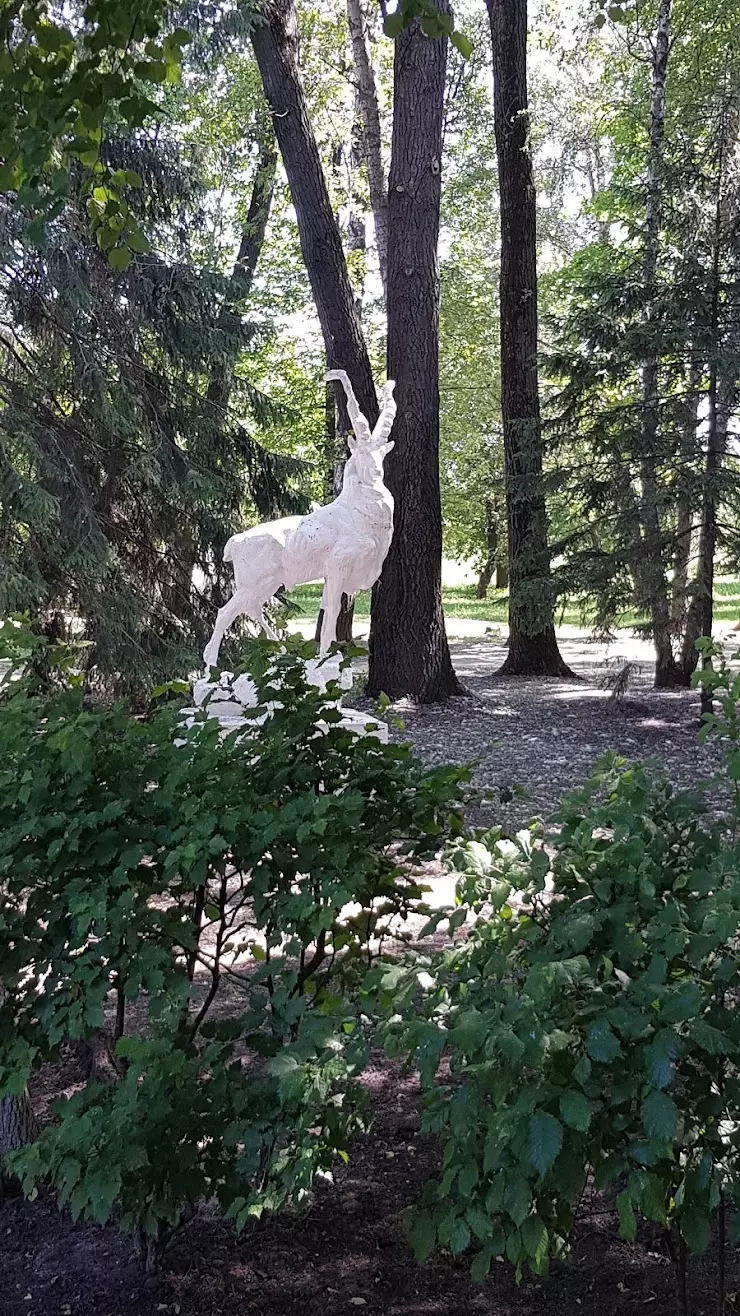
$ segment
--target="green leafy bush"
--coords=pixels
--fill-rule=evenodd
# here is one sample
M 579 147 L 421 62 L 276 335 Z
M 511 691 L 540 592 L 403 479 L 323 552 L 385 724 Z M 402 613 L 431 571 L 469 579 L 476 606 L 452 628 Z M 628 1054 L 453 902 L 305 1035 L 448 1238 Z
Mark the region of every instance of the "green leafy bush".
M 740 1201 L 740 1027 L 736 1007 L 740 986 L 737 935 L 740 918 L 740 851 L 732 826 L 707 820 L 700 794 L 676 793 L 660 772 L 607 757 L 584 789 L 567 797 L 555 819 L 559 829 L 545 844 L 533 829 L 510 841 L 495 831 L 459 845 L 453 854 L 462 905 L 453 923 L 471 912 L 477 917 L 466 940 L 414 967 L 385 971 L 390 1016 L 387 1049 L 419 1067 L 424 1097 L 424 1128 L 442 1135 L 441 1172 L 410 1219 L 410 1237 L 419 1259 L 441 1244 L 457 1255 L 474 1246 L 473 1274 L 483 1278 L 496 1256 L 543 1275 L 551 1257 L 563 1254 L 588 1177 L 614 1196 L 622 1238 L 635 1239 L 638 1217 L 672 1231 L 677 1259 L 708 1246 L 714 1214 Z M 728 772 L 733 783 L 740 777 L 737 709 L 740 681 L 716 651 L 705 650 L 706 670 L 697 678 L 723 700 L 707 729 L 729 738 Z
M 32 1145 L 9 1158 L 29 1194 L 48 1178 L 74 1215 L 105 1221 L 115 1209 L 123 1227 L 139 1236 L 151 1255 L 199 1197 L 215 1198 L 239 1227 L 262 1211 L 300 1200 L 317 1172 L 329 1169 L 362 1119 L 356 1079 L 363 1063 L 365 1038 L 349 988 L 363 974 L 390 915 L 403 915 L 421 893 L 413 865 L 459 827 L 460 776 L 449 769 L 425 774 L 407 750 L 343 731 L 330 698 L 307 684 L 300 657 L 258 644 L 249 656 L 263 703 L 278 699 L 282 706 L 248 739 L 220 738 L 218 724 L 204 719 L 183 734 L 174 703 L 138 720 L 124 709 L 87 710 L 79 688 L 39 692 L 29 682 L 11 683 L 0 705 L 0 965 L 0 1095 L 21 1093 L 34 1069 L 73 1042 L 95 1058 L 88 1083 L 56 1106 L 56 1118 Z M 319 718 L 330 726 L 325 735 L 315 732 Z

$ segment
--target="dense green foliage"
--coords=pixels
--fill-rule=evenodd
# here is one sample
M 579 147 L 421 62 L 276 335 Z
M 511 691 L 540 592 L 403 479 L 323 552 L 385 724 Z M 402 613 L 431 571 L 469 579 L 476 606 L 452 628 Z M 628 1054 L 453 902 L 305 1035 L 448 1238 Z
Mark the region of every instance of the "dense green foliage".
M 461 906 L 450 919 L 450 930 L 477 915 L 467 938 L 440 955 L 377 974 L 394 1013 L 386 1032 L 388 1050 L 418 1066 L 425 1100 L 424 1128 L 442 1136 L 441 1178 L 427 1187 L 423 1208 L 412 1216 L 409 1233 L 418 1257 L 427 1257 L 437 1243 L 458 1254 L 474 1246 L 473 1273 L 482 1277 L 497 1256 L 541 1274 L 565 1250 L 589 1175 L 614 1198 L 622 1238 L 635 1240 L 638 1218 L 676 1230 L 692 1251 L 706 1249 L 719 1205 L 740 1208 L 737 1113 L 740 1096 L 740 1036 L 735 1006 L 740 980 L 736 938 L 740 919 L 740 773 L 739 676 L 705 643 L 702 679 L 722 709 L 706 720 L 704 734 L 719 734 L 729 745 L 722 797 L 730 796 L 730 822 L 707 819 L 698 793 L 676 792 L 658 770 L 606 758 L 587 785 L 563 801 L 546 848 L 533 827 L 508 840 L 497 830 L 460 844 L 453 853 Z
M 308 509 L 300 488 L 301 466 L 292 457 L 268 453 L 260 429 L 284 413 L 246 377 L 232 378 L 235 362 L 248 346 L 257 353 L 271 339 L 270 321 L 257 323 L 244 317 L 244 292 L 234 280 L 200 264 L 197 251 L 206 234 L 207 192 L 197 153 L 186 154 L 163 133 L 157 141 L 107 139 L 105 158 L 136 169 L 146 181 L 134 211 L 152 234 L 153 251 L 134 258 L 122 274 L 111 269 L 87 225 L 83 195 L 77 183 L 59 215 L 48 223 L 44 248 L 37 247 L 19 210 L 0 206 L 1 290 L 13 331 L 0 341 L 0 616 L 24 610 L 64 631 L 76 617 L 94 646 L 90 657 L 102 680 L 131 684 L 187 671 L 209 632 L 212 604 L 221 602 L 228 580 L 221 562 L 222 547 L 235 522 Z M 221 405 L 220 381 L 226 376 L 230 410 Z
M 31 1071 L 68 1045 L 101 1038 L 107 1061 L 74 1096 L 57 1104 L 54 1121 L 32 1146 L 12 1158 L 27 1190 L 48 1179 L 75 1216 L 105 1221 L 113 1211 L 154 1250 L 200 1197 L 215 1198 L 237 1225 L 287 1201 L 301 1201 L 317 1171 L 328 1170 L 362 1122 L 356 1081 L 366 1046 L 357 1003 L 347 993 L 377 949 L 391 915 L 402 916 L 420 893 L 413 865 L 458 827 L 459 773 L 447 769 L 425 774 L 407 750 L 338 728 L 336 707 L 306 681 L 300 657 L 256 645 L 248 657 L 263 701 L 279 700 L 279 708 L 249 738 L 219 737 L 219 723 L 202 719 L 187 732 L 179 728 L 177 698 L 141 721 L 120 708 L 87 711 L 78 683 L 51 693 L 28 680 L 8 682 L 0 707 L 3 760 L 0 776 L 0 961 L 0 1094 L 22 1092 Z

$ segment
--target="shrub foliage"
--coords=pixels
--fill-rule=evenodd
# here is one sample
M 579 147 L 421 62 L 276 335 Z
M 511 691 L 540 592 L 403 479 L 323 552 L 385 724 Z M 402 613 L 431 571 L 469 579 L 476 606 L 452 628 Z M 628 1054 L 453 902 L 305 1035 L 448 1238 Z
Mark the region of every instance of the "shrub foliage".
M 34 1070 L 71 1043 L 105 1055 L 84 1087 L 56 1105 L 54 1122 L 10 1162 L 29 1193 L 47 1178 L 75 1216 L 104 1221 L 114 1212 L 153 1252 L 199 1198 L 214 1198 L 238 1226 L 267 1209 L 302 1199 L 316 1172 L 328 1170 L 363 1119 L 356 1081 L 364 1056 L 363 1026 L 348 989 L 364 972 L 391 914 L 401 916 L 421 893 L 413 865 L 458 827 L 459 777 L 449 769 L 425 774 L 406 748 L 348 734 L 326 696 L 307 684 L 301 658 L 257 645 L 249 660 L 264 700 L 281 704 L 250 738 L 220 737 L 218 723 L 204 718 L 185 734 L 178 726 L 177 700 L 138 720 L 122 708 L 89 710 L 78 688 L 37 691 L 29 681 L 10 684 L 0 705 L 0 964 L 0 1094 L 21 1093 Z
M 496 1256 L 543 1275 L 551 1257 L 563 1254 L 588 1178 L 613 1196 L 623 1239 L 635 1239 L 638 1218 L 672 1230 L 680 1251 L 707 1248 L 714 1214 L 740 1199 L 739 1052 L 737 931 L 740 920 L 740 850 L 735 833 L 740 760 L 737 711 L 740 683 L 718 652 L 703 641 L 704 669 L 699 679 L 721 702 L 704 729 L 728 740 L 727 772 L 734 802 L 728 819 L 709 821 L 699 794 L 676 793 L 659 771 L 605 758 L 585 787 L 565 799 L 546 847 L 534 829 L 507 840 L 497 830 L 456 847 L 461 907 L 452 924 L 472 913 L 477 917 L 467 939 L 423 964 L 377 972 L 394 1011 L 386 1026 L 388 1050 L 418 1066 L 424 1094 L 426 1130 L 442 1135 L 441 1169 L 409 1223 L 416 1256 L 426 1258 L 438 1244 L 457 1254 L 474 1247 L 473 1273 L 482 1278 Z

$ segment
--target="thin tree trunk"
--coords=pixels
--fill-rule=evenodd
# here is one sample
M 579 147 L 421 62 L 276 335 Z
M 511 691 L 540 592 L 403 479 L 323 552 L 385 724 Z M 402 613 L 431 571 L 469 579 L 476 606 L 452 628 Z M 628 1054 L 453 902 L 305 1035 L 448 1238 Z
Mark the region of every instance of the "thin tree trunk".
M 346 463 L 346 442 L 340 439 L 337 433 L 335 392 L 332 383 L 327 383 L 325 391 L 325 427 L 324 451 L 325 455 L 324 494 L 327 502 L 332 501 L 341 492 L 344 470 Z M 337 621 L 337 641 L 341 644 L 351 644 L 353 639 L 354 602 L 350 602 L 347 595 L 343 593 L 340 611 Z M 320 607 L 318 614 L 314 637 L 316 644 L 320 644 L 324 612 Z
M 682 653 L 682 667 L 687 683 L 697 664 L 696 641 L 702 636 L 711 637 L 713 626 L 714 565 L 717 542 L 717 509 L 721 474 L 726 448 L 729 416 L 734 405 L 735 391 L 733 386 L 718 387 L 715 364 L 710 369 L 708 428 L 703 487 L 697 568 L 687 620 Z M 711 699 L 706 710 L 711 712 Z
M 485 599 L 492 579 L 497 568 L 498 546 L 498 534 L 496 517 L 491 499 L 485 499 L 485 516 L 486 560 L 479 576 L 476 588 L 476 598 Z
M 263 9 L 263 21 L 253 29 L 252 42 L 290 187 L 304 261 L 312 289 L 330 368 L 343 368 L 349 375 L 360 407 L 372 426 L 380 413 L 372 372 L 347 269 L 339 228 L 332 209 L 317 145 L 308 117 L 298 63 L 298 24 L 294 0 L 266 0 Z
M 655 685 L 660 688 L 681 684 L 681 674 L 674 656 L 672 640 L 672 622 L 667 580 L 663 559 L 663 532 L 661 527 L 656 453 L 659 430 L 658 358 L 654 355 L 645 359 L 642 366 L 642 414 L 640 476 L 641 482 L 640 515 L 642 534 L 641 550 L 636 556 L 637 581 L 639 602 L 650 614 L 656 656 Z M 646 209 L 643 273 L 646 316 L 649 320 L 655 298 L 661 215 L 661 182 L 666 100 L 666 79 L 670 42 L 671 0 L 659 0 L 659 11 L 653 51 Z
M 247 298 L 251 290 L 264 240 L 273 198 L 277 159 L 274 136 L 271 130 L 263 136 L 245 224 L 242 231 L 239 249 L 231 277 L 231 293 L 222 313 L 223 321 L 234 314 L 236 303 Z M 219 410 L 219 424 L 227 411 L 233 385 L 236 355 L 226 354 L 213 369 L 207 392 L 207 403 Z
M 362 0 L 347 0 L 347 16 L 357 80 L 358 99 L 362 121 L 362 134 L 363 150 L 368 176 L 371 208 L 373 215 L 377 250 L 384 295 L 387 296 L 388 236 L 388 196 L 382 161 L 382 142 L 376 83 L 365 34 Z
M 721 475 L 726 451 L 729 420 L 737 400 L 737 388 L 735 378 L 721 378 L 720 303 L 723 279 L 722 260 L 725 225 L 734 223 L 734 215 L 725 202 L 725 169 L 737 142 L 740 117 L 737 107 L 726 100 L 722 114 L 718 147 L 713 242 L 707 444 L 702 495 L 697 574 L 688 611 L 682 656 L 682 667 L 686 680 L 690 678 L 698 661 L 696 642 L 700 636 L 712 637 L 713 624 L 714 564 L 718 537 L 717 516 Z M 702 691 L 702 712 L 712 712 L 711 696 Z M 725 69 L 725 93 L 729 93 Z
M 487 0 L 492 38 L 494 82 L 494 113 L 499 175 L 501 227 L 500 315 L 501 333 L 501 391 L 507 508 L 510 594 L 509 601 L 509 652 L 501 673 L 512 675 L 571 675 L 559 652 L 554 627 L 554 591 L 550 568 L 545 500 L 542 484 L 543 449 L 538 388 L 537 339 L 536 201 L 531 153 L 528 145 L 529 123 L 527 89 L 527 0 Z
M 339 495 L 342 488 L 345 468 L 349 454 L 347 438 L 350 430 L 350 423 L 344 396 L 340 399 L 339 434 L 337 430 L 337 417 L 333 386 L 328 384 L 326 396 L 326 445 L 329 465 L 325 475 L 325 485 L 328 501 Z M 353 640 L 354 601 L 342 593 L 340 608 L 336 626 L 336 637 L 339 644 L 351 644 Z M 349 214 L 347 244 L 348 252 L 366 253 L 366 227 L 364 215 L 353 212 Z M 353 167 L 358 167 L 361 157 L 359 146 L 359 123 L 356 115 L 353 131 L 351 162 Z M 364 284 L 364 278 L 354 299 L 358 316 L 361 321 Z M 315 643 L 320 644 L 324 613 L 320 607 L 315 632 Z M 340 144 L 333 154 L 333 165 L 338 174 L 344 150 Z
M 392 698 L 407 696 L 424 703 L 436 702 L 462 692 L 452 666 L 443 617 L 441 587 L 442 531 L 439 472 L 439 308 L 440 290 L 437 248 L 439 231 L 443 103 L 447 40 L 426 38 L 417 19 L 396 40 L 394 59 L 394 114 L 388 212 L 388 376 L 396 381 L 398 411 L 392 435 L 396 445 L 386 462 L 386 481 L 395 499 L 394 536 L 380 581 L 374 588 L 370 641 L 369 690 L 373 694 L 385 693 Z
M 690 367 L 685 407 L 681 427 L 676 528 L 673 561 L 672 601 L 671 608 L 674 635 L 681 635 L 685 629 L 688 594 L 688 576 L 694 525 L 694 504 L 692 484 L 692 468 L 697 450 L 697 417 L 701 376 L 701 364 L 695 361 Z

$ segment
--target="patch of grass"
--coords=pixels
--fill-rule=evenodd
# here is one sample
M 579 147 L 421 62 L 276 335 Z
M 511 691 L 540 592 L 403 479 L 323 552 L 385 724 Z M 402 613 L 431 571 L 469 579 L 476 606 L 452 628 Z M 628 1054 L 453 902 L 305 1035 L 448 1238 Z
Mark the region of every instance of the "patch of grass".
M 491 589 L 484 600 L 476 599 L 474 586 L 443 587 L 443 603 L 445 614 L 449 617 L 471 619 L 500 624 L 507 621 L 508 591 Z M 740 579 L 726 578 L 717 582 L 715 590 L 715 621 L 724 622 L 740 620 Z M 291 600 L 299 610 L 298 617 L 305 620 L 315 619 L 318 613 L 322 590 L 321 585 L 304 585 L 291 592 Z M 556 613 L 556 624 L 588 628 L 594 612 L 584 600 L 583 605 L 575 598 L 559 606 Z M 369 619 L 371 594 L 368 590 L 357 595 L 354 614 L 360 619 Z M 638 619 L 635 613 L 625 613 L 619 620 L 619 626 L 628 627 L 636 624 Z

